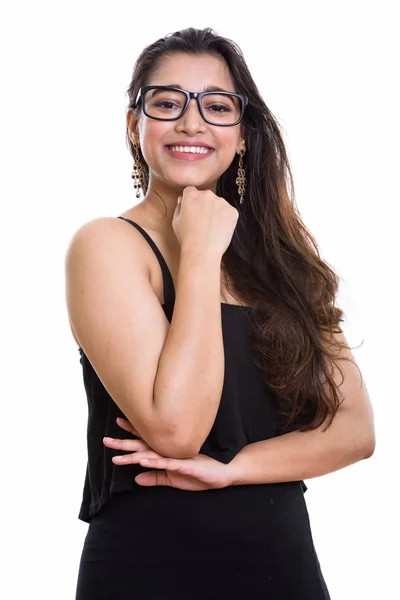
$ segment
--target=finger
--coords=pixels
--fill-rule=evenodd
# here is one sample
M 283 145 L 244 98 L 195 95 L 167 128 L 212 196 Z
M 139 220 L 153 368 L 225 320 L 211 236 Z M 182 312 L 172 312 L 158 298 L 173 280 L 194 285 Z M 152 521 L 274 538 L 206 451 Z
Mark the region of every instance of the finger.
M 128 420 L 118 417 L 116 420 L 118 425 L 123 429 L 130 432 L 135 435 L 137 435 L 139 438 L 138 432 L 136 430 Z
M 191 191 L 196 190 L 197 190 L 196 186 L 190 185 L 188 186 L 186 186 L 183 190 L 183 194 L 184 194 Z
M 151 468 L 161 469 L 165 469 L 171 471 L 178 472 L 182 474 L 189 475 L 193 472 L 193 466 L 180 459 L 174 459 L 162 457 L 154 457 L 145 455 L 147 456 L 139 457 L 139 463 L 143 466 Z
M 135 452 L 129 454 L 113 456 L 112 461 L 116 464 L 122 465 L 133 464 L 139 464 L 142 459 L 147 458 L 164 458 L 157 453 L 151 450 L 145 450 L 147 451 Z M 145 466 L 145 463 L 142 465 Z
M 132 431 L 133 427 L 131 423 L 126 419 L 119 417 L 117 417 L 116 420 L 117 424 L 122 428 L 126 430 Z
M 149 471 L 147 472 L 141 473 L 135 477 L 135 482 L 142 486 L 165 486 L 172 487 L 169 479 L 165 471 Z
M 111 448 L 123 450 L 132 451 L 146 450 L 151 448 L 143 441 L 139 440 L 122 439 L 105 437 L 103 440 L 104 445 Z

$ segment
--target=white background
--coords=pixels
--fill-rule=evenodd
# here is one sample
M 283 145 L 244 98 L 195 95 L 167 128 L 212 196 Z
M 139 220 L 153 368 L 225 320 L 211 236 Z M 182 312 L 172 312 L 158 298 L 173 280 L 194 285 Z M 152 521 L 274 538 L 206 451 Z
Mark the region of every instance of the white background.
M 395 2 L 304 2 L 109 2 L 13 2 L 1 16 L 1 168 L 2 352 L 2 547 L 7 559 L 0 585 L 2 598 L 73 599 L 80 555 L 88 525 L 77 519 L 86 467 L 86 402 L 77 347 L 69 331 L 64 292 L 64 256 L 71 236 L 85 221 L 100 216 L 116 216 L 135 203 L 131 177 L 132 160 L 125 144 L 125 94 L 136 58 L 144 46 L 169 33 L 188 26 L 209 27 L 239 43 L 262 96 L 283 127 L 294 174 L 297 203 L 305 222 L 315 236 L 323 256 L 337 271 L 342 281 L 338 303 L 346 312 L 345 332 L 351 345 L 360 347 L 353 351 L 366 381 L 375 411 L 377 446 L 373 457 L 333 474 L 309 481 L 306 496 L 317 553 L 333 600 L 371 599 L 400 597 L 397 574 L 399 525 L 397 492 L 399 407 L 398 292 L 399 117 L 397 24 L 394 16 Z

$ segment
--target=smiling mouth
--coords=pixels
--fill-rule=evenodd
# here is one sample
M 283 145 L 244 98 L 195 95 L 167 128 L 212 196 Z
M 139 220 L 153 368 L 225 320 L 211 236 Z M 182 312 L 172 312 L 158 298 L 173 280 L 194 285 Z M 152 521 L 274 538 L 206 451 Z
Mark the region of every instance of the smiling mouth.
M 213 151 L 213 149 L 212 148 L 196 146 L 166 146 L 168 149 L 174 152 L 194 153 L 195 154 L 207 154 Z

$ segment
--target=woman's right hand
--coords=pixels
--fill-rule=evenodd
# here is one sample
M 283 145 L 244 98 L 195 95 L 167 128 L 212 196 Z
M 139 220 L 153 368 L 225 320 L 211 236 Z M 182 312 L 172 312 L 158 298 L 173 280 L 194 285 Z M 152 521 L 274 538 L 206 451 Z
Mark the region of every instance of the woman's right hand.
M 177 203 L 172 222 L 172 226 L 182 251 L 215 253 L 222 257 L 230 243 L 238 220 L 239 214 L 238 210 L 227 202 L 224 198 L 218 196 L 210 190 L 198 190 L 193 186 L 187 186 Z

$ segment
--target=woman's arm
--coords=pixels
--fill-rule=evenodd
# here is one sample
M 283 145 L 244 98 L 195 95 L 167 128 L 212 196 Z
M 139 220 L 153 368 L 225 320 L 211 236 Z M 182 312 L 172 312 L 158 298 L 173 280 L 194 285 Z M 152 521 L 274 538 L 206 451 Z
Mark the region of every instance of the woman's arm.
M 339 358 L 349 357 L 353 362 L 343 360 L 342 368 L 344 379 L 339 391 L 344 399 L 331 425 L 324 432 L 322 427 L 306 432 L 294 431 L 274 438 L 253 443 L 244 447 L 227 466 L 229 471 L 229 479 L 232 485 L 271 483 L 302 480 L 320 476 L 347 466 L 372 455 L 375 448 L 375 437 L 373 411 L 368 392 L 351 352 L 348 348 L 341 351 Z M 335 366 L 334 379 L 338 386 L 341 381 L 340 373 Z M 337 339 L 347 344 L 343 334 L 336 334 Z
M 82 226 L 73 237 L 67 251 L 65 263 L 67 309 L 74 335 L 106 390 L 128 420 L 132 423 L 146 443 L 161 454 L 179 458 L 196 455 L 214 423 L 221 396 L 224 374 L 224 355 L 221 320 L 220 287 L 221 255 L 214 251 L 182 248 L 173 316 L 169 323 L 151 283 L 146 252 L 151 252 L 140 234 L 121 220 L 112 218 L 98 218 Z

